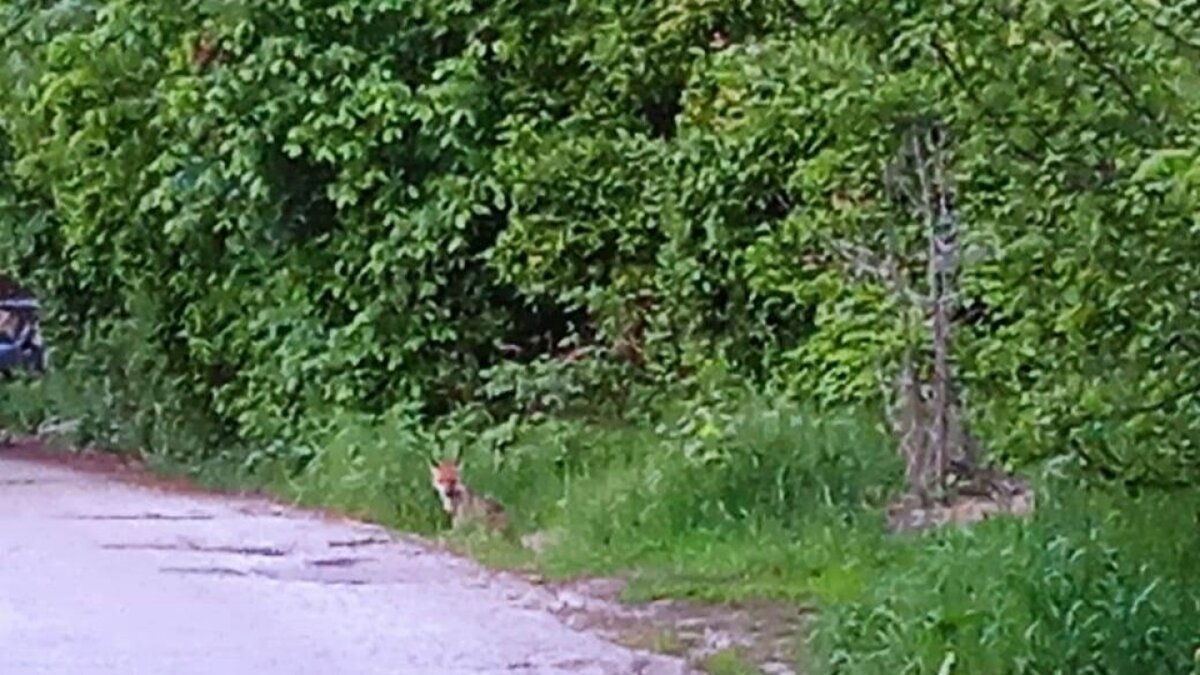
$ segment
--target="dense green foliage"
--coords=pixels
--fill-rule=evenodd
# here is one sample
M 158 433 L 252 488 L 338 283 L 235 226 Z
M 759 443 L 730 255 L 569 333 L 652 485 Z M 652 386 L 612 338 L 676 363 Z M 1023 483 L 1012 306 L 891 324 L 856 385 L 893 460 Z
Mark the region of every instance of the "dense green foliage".
M 620 401 L 625 380 L 672 382 L 713 365 L 824 402 L 872 396 L 879 362 L 898 338 L 881 289 L 848 283 L 840 266 L 822 258 L 835 236 L 869 242 L 900 213 L 884 196 L 879 172 L 906 120 L 938 115 L 955 131 L 961 203 L 973 250 L 964 299 L 987 308 L 958 346 L 974 401 L 996 448 L 1020 461 L 1073 448 L 1107 471 L 1132 479 L 1190 481 L 1197 472 L 1195 374 L 1200 368 L 1195 318 L 1200 300 L 1197 143 L 1200 138 L 1200 41 L 1194 1 L 1163 6 L 1120 0 L 1016 3 L 589 2 L 261 2 L 98 0 L 64 3 L 16 0 L 0 9 L 5 55 L 0 77 L 0 261 L 34 280 L 52 302 L 65 332 L 103 331 L 132 315 L 173 381 L 233 439 L 305 438 L 304 421 L 337 410 L 375 414 L 394 408 L 436 415 L 470 401 L 512 402 L 513 363 L 559 370 L 592 400 Z M 1153 437 L 1156 451 L 1127 457 L 1119 449 Z M 567 364 L 555 359 L 580 344 L 598 348 Z
M 1186 567 L 1194 551 L 1194 499 L 1152 491 L 1140 496 L 1058 482 L 1031 525 L 1002 523 L 905 542 L 880 536 L 878 507 L 900 474 L 888 446 L 853 409 L 877 396 L 877 376 L 905 337 L 885 288 L 851 279 L 831 249 L 838 239 L 879 247 L 886 224 L 912 236 L 912 224 L 886 194 L 881 170 L 909 122 L 938 117 L 953 131 L 959 206 L 967 235 L 962 304 L 969 308 L 956 350 L 978 432 L 995 456 L 1031 465 L 1046 457 L 1072 455 L 1088 476 L 1118 477 L 1127 484 L 1196 485 L 1200 465 L 1200 3 L 1123 0 L 992 2 L 657 0 L 546 2 L 443 0 L 80 0 L 0 2 L 0 263 L 45 297 L 58 370 L 41 384 L 6 388 L 5 421 L 33 425 L 55 415 L 79 422 L 74 441 L 142 450 L 170 462 L 239 472 L 284 493 L 424 531 L 439 523 L 422 464 L 432 452 L 464 453 L 474 481 L 509 504 L 521 529 L 559 528 L 569 540 L 538 563 L 550 571 L 644 569 L 634 593 L 815 598 L 823 604 L 813 663 L 840 672 L 1187 672 L 1200 600 Z M 733 380 L 824 411 L 746 398 Z

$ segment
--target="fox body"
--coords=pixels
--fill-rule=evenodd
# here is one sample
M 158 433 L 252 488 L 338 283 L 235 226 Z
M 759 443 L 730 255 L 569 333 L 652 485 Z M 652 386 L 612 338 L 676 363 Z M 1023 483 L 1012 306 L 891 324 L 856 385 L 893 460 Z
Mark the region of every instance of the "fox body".
M 453 527 L 457 527 L 467 523 L 480 523 L 492 529 L 500 531 L 507 530 L 508 524 L 507 515 L 501 505 L 493 500 L 470 491 L 461 481 L 461 467 L 456 461 L 448 459 L 431 466 L 432 483 L 440 498 L 445 511 L 451 515 Z

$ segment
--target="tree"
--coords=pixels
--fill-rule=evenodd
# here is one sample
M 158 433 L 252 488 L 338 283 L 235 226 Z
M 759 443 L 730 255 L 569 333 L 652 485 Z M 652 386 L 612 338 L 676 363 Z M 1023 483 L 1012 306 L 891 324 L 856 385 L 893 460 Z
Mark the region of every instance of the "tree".
M 894 221 L 885 226 L 883 251 L 843 241 L 833 242 L 856 275 L 871 277 L 888 287 L 905 338 L 892 390 L 885 393 L 887 415 L 905 462 L 908 493 L 888 511 L 893 529 L 912 529 L 954 521 L 973 521 L 998 511 L 1027 512 L 1033 495 L 1025 481 L 984 467 L 967 418 L 953 364 L 953 317 L 959 296 L 958 272 L 963 260 L 963 223 L 956 205 L 955 187 L 950 169 L 950 134 L 945 125 L 934 119 L 908 123 L 899 151 L 882 172 L 886 191 L 901 215 L 918 223 L 924 249 L 911 250 Z M 924 262 L 924 283 L 914 276 Z M 928 338 L 923 350 L 915 338 Z

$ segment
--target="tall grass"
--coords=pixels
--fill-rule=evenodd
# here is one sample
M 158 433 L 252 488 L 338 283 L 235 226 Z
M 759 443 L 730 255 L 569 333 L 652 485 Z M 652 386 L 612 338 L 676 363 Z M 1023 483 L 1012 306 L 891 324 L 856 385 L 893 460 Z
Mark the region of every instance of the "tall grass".
M 1200 530 L 1197 526 L 1200 498 L 1195 492 L 1129 495 L 1115 489 L 1087 489 L 1062 480 L 1045 483 L 1038 512 L 1030 524 L 1001 520 L 986 522 L 968 531 L 949 531 L 910 541 L 887 543 L 896 553 L 858 597 L 825 607 L 814 636 L 814 671 L 834 673 L 1037 673 L 1195 673 L 1200 636 Z

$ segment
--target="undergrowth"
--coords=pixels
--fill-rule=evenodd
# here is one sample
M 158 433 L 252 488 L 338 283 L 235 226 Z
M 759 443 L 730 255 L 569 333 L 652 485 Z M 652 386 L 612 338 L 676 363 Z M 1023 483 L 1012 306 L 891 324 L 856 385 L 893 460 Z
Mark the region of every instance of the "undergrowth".
M 533 569 L 554 579 L 583 574 L 629 574 L 628 600 L 683 597 L 707 601 L 776 598 L 814 606 L 818 617 L 801 657 L 807 673 L 1195 673 L 1200 642 L 1200 587 L 1193 570 L 1200 548 L 1200 493 L 1154 491 L 1141 493 L 1082 482 L 1075 470 L 1045 468 L 1038 476 L 1038 509 L 1029 522 L 1001 518 L 972 528 L 901 538 L 884 535 L 880 508 L 896 489 L 901 470 L 891 448 L 870 417 L 853 411 L 820 412 L 795 404 L 743 395 L 678 407 L 638 423 L 546 417 L 539 420 L 495 419 L 476 409 L 422 424 L 401 413 L 376 417 L 342 414 L 304 421 L 303 433 L 256 449 L 206 447 L 202 463 L 180 461 L 216 437 L 165 384 L 143 376 L 155 366 L 126 359 L 121 371 L 78 356 L 38 383 L 14 383 L 1 393 L 4 423 L 28 429 L 49 418 L 79 422 L 62 444 L 89 444 L 105 448 L 139 448 L 161 470 L 186 472 L 208 484 L 266 489 L 304 504 L 331 507 L 411 531 L 442 534 L 449 528 L 427 480 L 429 458 L 449 454 L 462 458 L 470 485 L 504 502 L 519 533 L 553 532 L 555 544 L 537 556 L 511 541 L 472 534 L 446 540 L 495 565 Z

